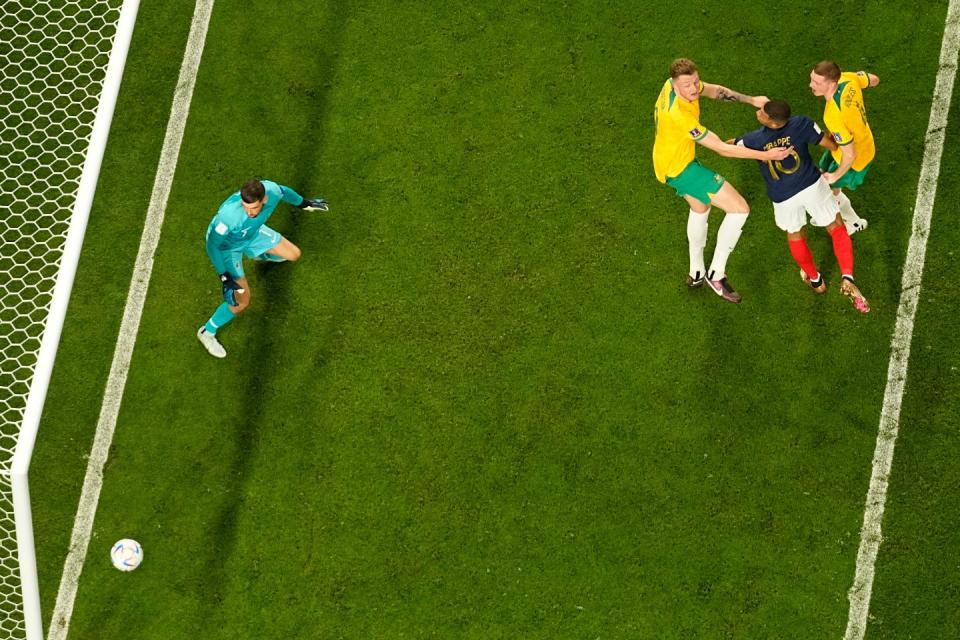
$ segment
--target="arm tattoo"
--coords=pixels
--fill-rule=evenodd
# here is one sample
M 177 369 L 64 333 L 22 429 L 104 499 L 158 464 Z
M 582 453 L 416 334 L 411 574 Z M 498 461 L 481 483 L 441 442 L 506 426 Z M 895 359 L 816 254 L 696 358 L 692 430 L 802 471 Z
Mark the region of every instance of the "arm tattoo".
M 743 97 L 742 95 L 727 89 L 723 88 L 718 90 L 717 96 L 718 100 L 727 101 L 743 101 Z

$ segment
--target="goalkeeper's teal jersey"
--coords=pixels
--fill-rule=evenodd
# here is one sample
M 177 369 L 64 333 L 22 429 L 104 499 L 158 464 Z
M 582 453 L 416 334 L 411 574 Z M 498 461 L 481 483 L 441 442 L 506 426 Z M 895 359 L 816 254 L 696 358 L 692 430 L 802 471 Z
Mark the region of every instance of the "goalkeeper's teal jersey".
M 259 214 L 251 219 L 242 205 L 240 191 L 235 192 L 224 201 L 209 225 L 206 234 L 206 250 L 217 272 L 222 273 L 226 271 L 232 254 L 243 251 L 247 245 L 255 240 L 261 228 L 267 221 L 282 200 L 296 207 L 303 202 L 303 197 L 291 188 L 266 180 L 262 180 L 267 200 Z

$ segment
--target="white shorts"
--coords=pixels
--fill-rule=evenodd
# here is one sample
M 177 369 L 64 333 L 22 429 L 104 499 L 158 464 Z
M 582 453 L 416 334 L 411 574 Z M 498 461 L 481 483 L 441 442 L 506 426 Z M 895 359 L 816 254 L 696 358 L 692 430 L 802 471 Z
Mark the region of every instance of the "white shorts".
M 827 182 L 821 177 L 813 184 L 783 202 L 773 203 L 776 225 L 781 229 L 789 233 L 797 233 L 806 223 L 806 217 L 809 213 L 812 226 L 825 227 L 834 222 L 839 211 L 839 206 Z

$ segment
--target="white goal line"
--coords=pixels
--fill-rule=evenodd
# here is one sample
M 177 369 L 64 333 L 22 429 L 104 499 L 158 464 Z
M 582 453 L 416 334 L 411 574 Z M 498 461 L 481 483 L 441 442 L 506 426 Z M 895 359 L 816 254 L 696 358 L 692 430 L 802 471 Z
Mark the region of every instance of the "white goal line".
M 85 476 L 80 500 L 47 640 L 66 640 L 80 577 L 90 540 L 96 510 L 103 481 L 103 472 L 115 429 L 133 350 L 138 332 L 166 207 L 176 167 L 200 61 L 213 6 L 213 0 L 197 0 L 185 52 L 178 78 L 157 171 L 112 363 Z

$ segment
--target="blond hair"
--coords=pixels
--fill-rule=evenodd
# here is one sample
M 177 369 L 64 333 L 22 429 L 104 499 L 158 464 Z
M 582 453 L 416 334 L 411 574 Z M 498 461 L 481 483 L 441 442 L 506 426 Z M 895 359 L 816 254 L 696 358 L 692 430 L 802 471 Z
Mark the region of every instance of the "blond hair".
M 696 65 L 692 60 L 685 58 L 678 58 L 671 63 L 670 68 L 670 76 L 672 80 L 682 75 L 690 75 L 697 73 L 698 69 Z
M 825 60 L 818 63 L 813 69 L 814 73 L 831 81 L 836 82 L 840 79 L 841 73 L 841 68 L 834 62 L 829 60 Z

